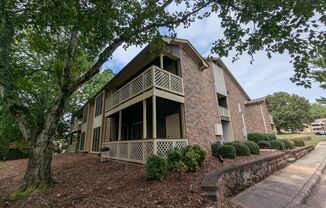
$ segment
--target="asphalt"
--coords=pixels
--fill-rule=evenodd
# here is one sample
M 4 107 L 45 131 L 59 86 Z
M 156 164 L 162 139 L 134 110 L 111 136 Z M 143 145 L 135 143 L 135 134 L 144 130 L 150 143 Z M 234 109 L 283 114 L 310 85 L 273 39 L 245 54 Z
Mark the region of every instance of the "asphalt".
M 319 175 L 324 168 L 326 163 L 326 142 L 320 142 L 315 149 L 297 161 L 291 164 L 248 189 L 242 192 L 233 198 L 232 201 L 239 204 L 245 208 L 285 208 L 300 207 L 300 203 L 304 202 L 306 196 L 310 194 L 310 190 L 319 179 Z

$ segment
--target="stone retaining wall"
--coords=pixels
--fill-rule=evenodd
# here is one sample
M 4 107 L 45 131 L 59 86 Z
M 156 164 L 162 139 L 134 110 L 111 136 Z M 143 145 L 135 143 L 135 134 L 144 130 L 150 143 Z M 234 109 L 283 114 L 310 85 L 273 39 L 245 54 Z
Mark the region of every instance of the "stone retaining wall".
M 223 168 L 217 169 L 205 176 L 201 186 L 204 192 L 208 197 L 217 202 L 215 207 L 220 207 L 224 197 L 231 196 L 235 195 L 251 186 L 267 177 L 276 171 L 285 167 L 288 163 L 288 158 L 294 158 L 298 159 L 300 158 L 312 150 L 313 150 L 313 146 L 309 146 L 281 152 L 275 155 L 269 156 L 252 161 L 247 162 L 242 164 L 230 166 Z

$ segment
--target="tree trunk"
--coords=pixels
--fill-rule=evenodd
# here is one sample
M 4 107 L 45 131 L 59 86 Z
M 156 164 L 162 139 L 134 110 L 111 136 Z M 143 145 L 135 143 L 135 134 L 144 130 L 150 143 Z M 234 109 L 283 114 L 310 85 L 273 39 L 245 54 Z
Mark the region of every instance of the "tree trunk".
M 53 150 L 53 140 L 58 123 L 62 113 L 63 113 L 64 103 L 67 101 L 63 97 L 58 104 L 53 107 L 47 116 L 44 124 L 41 129 L 40 133 L 33 139 L 29 139 L 29 154 L 30 152 L 29 159 L 27 169 L 24 177 L 24 181 L 22 187 L 32 186 L 38 186 L 42 184 L 52 184 L 51 170 L 51 166 Z
M 42 184 L 51 184 L 52 182 L 51 172 L 52 152 L 52 144 L 50 136 L 45 134 L 40 134 L 35 140 L 35 144 L 33 144 L 29 145 L 29 157 L 27 169 L 24 178 L 23 187 L 32 186 L 30 185 L 38 186 Z
M 281 130 L 278 126 L 277 128 L 276 126 L 277 134 L 281 134 Z

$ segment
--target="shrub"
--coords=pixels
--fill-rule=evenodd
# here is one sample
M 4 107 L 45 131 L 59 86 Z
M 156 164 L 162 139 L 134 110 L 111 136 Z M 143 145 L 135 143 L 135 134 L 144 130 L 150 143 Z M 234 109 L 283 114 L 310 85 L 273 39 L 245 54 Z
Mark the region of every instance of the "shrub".
M 169 150 L 167 153 L 167 158 L 168 168 L 172 170 L 173 169 L 175 169 L 177 163 L 178 163 L 182 160 L 183 156 L 182 150 L 178 148 L 176 148 Z
M 161 180 L 161 182 L 164 178 L 167 170 L 167 161 L 163 157 L 156 155 L 151 155 L 148 159 L 146 165 L 146 172 L 145 179 L 148 180 Z
M 198 145 L 193 145 L 193 148 L 195 152 L 198 156 L 197 157 L 197 161 L 199 165 L 199 166 L 203 166 L 202 165 L 205 159 L 207 154 L 205 150 L 204 150 Z
M 261 140 L 267 141 L 271 141 L 276 140 L 276 136 L 274 134 L 262 133 L 249 133 L 247 136 L 248 140 L 253 141 L 257 143 L 259 141 L 263 141 Z
M 235 148 L 236 152 L 236 155 L 239 156 L 250 156 L 250 150 L 245 144 L 239 143 L 233 143 L 233 145 L 231 145 Z
M 258 155 L 260 154 L 260 150 L 258 144 L 252 141 L 245 141 L 244 143 L 249 149 L 251 154 L 255 154 Z
M 284 142 L 282 143 L 285 145 L 286 149 L 293 149 L 293 142 L 291 142 L 287 139 L 279 139 L 278 141 Z
M 199 162 L 199 156 L 196 152 L 192 146 L 188 145 L 188 146 L 182 149 L 183 155 L 183 157 L 182 162 L 187 166 L 189 171 L 197 171 L 199 169 L 199 165 L 198 160 Z
M 186 165 L 181 161 L 179 161 L 175 163 L 174 168 L 175 171 L 181 174 L 183 174 L 188 171 L 188 169 L 187 165 Z
M 305 144 L 303 140 L 299 139 L 292 139 L 292 140 L 294 143 L 294 145 L 300 147 L 305 146 Z
M 211 149 L 212 155 L 217 156 L 218 156 L 218 154 L 217 149 L 221 146 L 223 146 L 219 143 L 212 143 L 211 145 Z
M 231 145 L 223 145 L 221 146 L 217 149 L 218 156 L 219 155 L 220 155 L 224 158 L 234 159 L 236 156 L 236 152 L 235 148 Z
M 269 138 L 267 140 L 267 141 L 271 141 L 276 140 L 276 135 L 274 134 L 268 133 L 264 133 L 265 137 Z
M 259 147 L 259 148 L 264 149 L 271 149 L 271 145 L 270 142 L 263 140 L 259 141 L 257 143 Z
M 274 141 L 270 141 L 271 147 L 272 149 L 285 150 L 285 146 L 283 142 L 275 140 Z
M 257 143 L 259 141 L 263 140 L 268 141 L 268 139 L 264 134 L 258 133 L 250 133 L 247 135 L 247 139 L 250 141 L 256 142 Z

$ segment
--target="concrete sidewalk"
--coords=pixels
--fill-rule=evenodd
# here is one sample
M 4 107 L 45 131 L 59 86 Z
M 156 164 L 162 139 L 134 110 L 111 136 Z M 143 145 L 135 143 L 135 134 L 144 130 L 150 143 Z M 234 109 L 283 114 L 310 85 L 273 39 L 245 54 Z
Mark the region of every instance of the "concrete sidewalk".
M 312 184 L 314 184 L 316 180 L 316 175 L 325 167 L 326 161 L 326 142 L 320 142 L 314 150 L 299 160 L 270 176 L 243 192 L 234 197 L 232 201 L 239 204 L 245 208 L 288 208 L 297 207 L 297 204 L 308 189 L 310 189 Z

